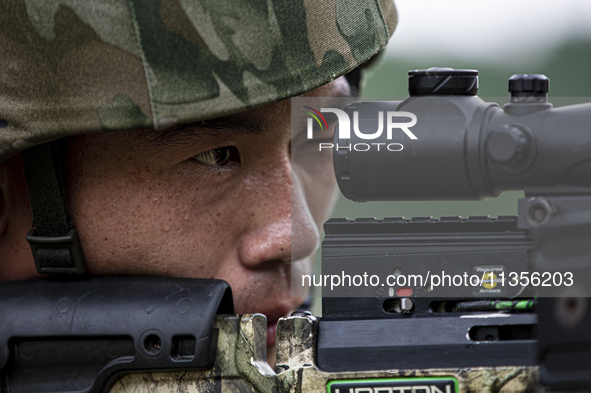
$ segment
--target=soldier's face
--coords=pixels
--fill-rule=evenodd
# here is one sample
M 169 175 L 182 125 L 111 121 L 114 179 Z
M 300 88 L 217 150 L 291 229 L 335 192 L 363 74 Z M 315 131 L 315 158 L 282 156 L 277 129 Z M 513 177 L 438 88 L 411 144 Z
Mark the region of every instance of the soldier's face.
M 233 291 L 236 311 L 240 313 L 261 312 L 269 319 L 269 344 L 273 343 L 276 320 L 292 312 L 303 300 L 291 296 L 290 283 L 292 270 L 309 273 L 319 241 L 319 227 L 327 217 L 333 201 L 336 187 L 330 162 L 316 160 L 314 155 L 303 153 L 303 157 L 291 157 L 290 103 L 285 101 L 238 115 L 207 123 L 201 127 L 188 127 L 161 133 L 156 137 L 153 132 L 118 132 L 76 137 L 69 142 L 67 189 L 71 215 L 79 232 L 89 271 L 101 275 L 123 274 L 218 278 L 229 282 Z M 349 95 L 349 85 L 342 78 L 312 93 L 318 96 Z

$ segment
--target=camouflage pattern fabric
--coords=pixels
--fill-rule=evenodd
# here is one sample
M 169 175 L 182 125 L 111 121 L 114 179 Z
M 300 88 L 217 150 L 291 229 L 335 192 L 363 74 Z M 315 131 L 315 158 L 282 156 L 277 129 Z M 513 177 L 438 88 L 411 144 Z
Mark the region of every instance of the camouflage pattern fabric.
M 17 152 L 31 146 L 66 136 L 112 130 L 159 128 L 226 115 L 300 94 L 323 85 L 355 68 L 378 52 L 387 42 L 396 25 L 396 12 L 391 0 L 92 0 L 3 0 L 0 14 L 0 162 Z

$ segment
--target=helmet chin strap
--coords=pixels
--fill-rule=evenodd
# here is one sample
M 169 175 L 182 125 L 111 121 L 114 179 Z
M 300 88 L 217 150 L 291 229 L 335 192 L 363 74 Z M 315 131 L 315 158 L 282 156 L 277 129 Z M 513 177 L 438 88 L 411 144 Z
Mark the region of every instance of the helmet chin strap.
M 38 274 L 83 274 L 86 270 L 84 258 L 77 233 L 69 216 L 65 199 L 60 165 L 59 146 L 56 142 L 42 144 L 28 149 L 21 153 L 24 167 L 29 196 L 33 213 L 33 229 L 29 232 L 26 238 L 30 244 Z

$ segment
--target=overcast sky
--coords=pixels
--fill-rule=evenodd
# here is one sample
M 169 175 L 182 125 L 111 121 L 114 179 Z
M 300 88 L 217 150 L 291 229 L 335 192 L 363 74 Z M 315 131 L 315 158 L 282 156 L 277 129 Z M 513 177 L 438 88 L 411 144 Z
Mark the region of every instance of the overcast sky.
M 412 0 L 395 0 L 399 15 L 399 24 L 388 49 L 388 54 L 406 57 L 429 57 L 435 55 L 447 54 L 468 58 L 488 58 L 492 60 L 503 58 L 499 54 L 508 51 L 516 56 L 525 53 L 530 61 L 535 52 L 544 53 L 558 45 L 561 41 L 581 37 L 591 38 L 591 0 Z

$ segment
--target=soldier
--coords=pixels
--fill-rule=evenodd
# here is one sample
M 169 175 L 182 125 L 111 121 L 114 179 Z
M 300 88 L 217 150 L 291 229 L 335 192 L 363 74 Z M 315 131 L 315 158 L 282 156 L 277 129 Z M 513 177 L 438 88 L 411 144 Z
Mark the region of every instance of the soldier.
M 303 94 L 315 96 L 351 96 L 359 86 L 358 67 L 382 49 L 395 28 L 395 9 L 390 0 L 337 1 L 198 1 L 104 0 L 89 2 L 62 0 L 10 0 L 3 3 L 0 24 L 0 280 L 32 279 L 63 265 L 95 275 L 147 275 L 219 278 L 231 283 L 237 313 L 262 312 L 268 317 L 268 345 L 273 346 L 276 321 L 299 307 L 303 299 L 290 297 L 290 270 L 308 271 L 319 240 L 318 228 L 327 217 L 336 187 L 331 173 L 319 174 L 316 166 L 290 159 L 290 102 L 284 99 Z M 85 268 L 59 253 L 37 256 L 37 270 L 26 235 L 32 227 L 33 213 L 38 236 L 63 236 L 75 228 L 85 260 Z

